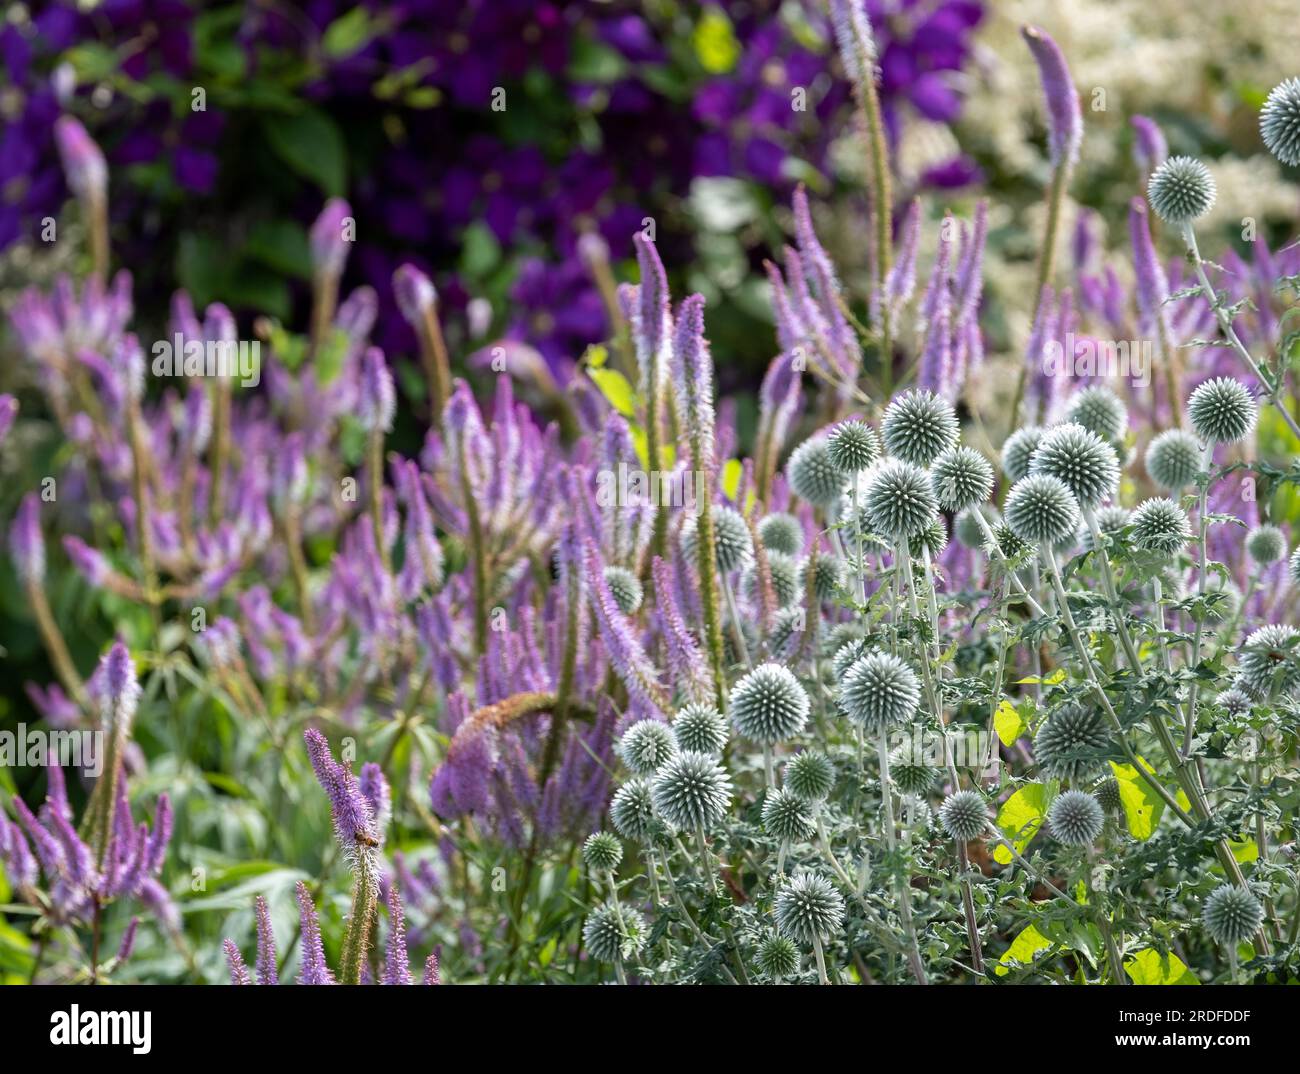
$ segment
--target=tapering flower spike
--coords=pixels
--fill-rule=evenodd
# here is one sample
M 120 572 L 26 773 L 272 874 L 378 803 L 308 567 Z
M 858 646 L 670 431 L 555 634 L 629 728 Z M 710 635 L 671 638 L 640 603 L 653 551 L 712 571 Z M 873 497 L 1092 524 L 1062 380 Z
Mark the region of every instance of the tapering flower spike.
M 15 569 L 20 581 L 26 586 L 39 586 L 43 584 L 45 572 L 45 547 L 40 525 L 40 496 L 33 491 L 22 499 L 9 531 L 9 549 Z
M 325 960 L 317 913 L 310 892 L 305 883 L 299 881 L 296 886 L 296 896 L 300 911 L 301 957 L 298 982 L 305 985 L 331 985 L 337 983 Z
M 1048 139 L 1050 158 L 1054 167 L 1062 165 L 1072 166 L 1077 158 L 1083 135 L 1083 120 L 1077 91 L 1064 56 L 1056 42 L 1039 27 L 1023 26 L 1020 31 L 1038 66 L 1048 117 L 1049 134 Z
M 1156 170 L 1164 161 L 1168 154 L 1167 142 L 1158 124 L 1148 117 L 1141 115 L 1133 115 L 1130 120 L 1134 135 L 1133 154 L 1135 162 L 1144 179 Z
M 348 232 L 349 223 L 352 219 L 352 211 L 348 202 L 341 198 L 331 198 L 325 205 L 310 229 L 310 248 L 314 268 L 318 273 L 336 277 L 342 273 L 351 243 Z
M 408 985 L 412 983 L 408 953 L 406 947 L 406 930 L 402 900 L 395 884 L 389 887 L 387 902 L 389 917 L 389 929 L 384 970 L 381 983 L 385 985 Z
M 262 985 L 274 985 L 278 983 L 278 974 L 275 939 L 272 930 L 268 905 L 264 897 L 259 894 L 255 899 L 255 913 L 257 925 L 257 953 L 255 967 L 258 983 Z

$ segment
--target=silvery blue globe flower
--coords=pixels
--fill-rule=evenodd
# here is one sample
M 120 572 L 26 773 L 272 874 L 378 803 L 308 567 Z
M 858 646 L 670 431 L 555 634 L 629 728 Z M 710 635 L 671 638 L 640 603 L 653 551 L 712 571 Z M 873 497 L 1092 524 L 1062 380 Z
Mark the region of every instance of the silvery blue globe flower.
M 727 728 L 725 718 L 710 704 L 688 704 L 682 708 L 673 722 L 672 727 L 679 750 L 717 755 L 721 753 L 727 742 Z
M 925 389 L 913 389 L 896 396 L 888 406 L 882 420 L 882 435 L 886 449 L 894 457 L 921 467 L 927 466 L 944 450 L 956 444 L 959 428 L 952 406 L 944 399 Z
M 1262 566 L 1276 562 L 1286 557 L 1287 547 L 1285 535 L 1279 527 L 1269 524 L 1262 524 L 1248 533 L 1245 542 L 1247 553 L 1254 562 Z
M 708 828 L 718 823 L 726 813 L 731 804 L 732 784 L 726 772 L 712 755 L 693 752 L 683 752 L 675 756 L 660 769 L 652 784 L 654 805 L 657 813 L 675 829 L 692 830 Z
M 773 660 L 786 660 L 798 647 L 807 626 L 807 618 L 805 610 L 802 605 L 797 604 L 792 606 L 779 609 L 773 617 L 772 624 L 767 636 L 769 655 Z
M 762 806 L 761 817 L 764 830 L 774 838 L 784 841 L 798 841 L 806 839 L 813 833 L 814 823 L 813 811 L 808 801 L 796 795 L 786 787 L 767 795 Z
M 1112 444 L 1122 439 L 1127 428 L 1128 416 L 1124 402 L 1110 389 L 1099 386 L 1092 386 L 1083 389 L 1074 395 L 1067 411 L 1067 421 L 1080 425 Z
M 629 615 L 635 613 L 640 606 L 643 598 L 643 590 L 640 582 L 634 573 L 622 567 L 611 565 L 604 568 L 603 574 L 615 603 L 624 614 Z
M 628 769 L 635 774 L 644 776 L 652 774 L 676 754 L 676 744 L 672 732 L 668 725 L 657 720 L 644 719 L 635 723 L 625 731 L 619 743 L 618 752 Z
M 762 973 L 774 980 L 779 980 L 793 975 L 799 971 L 799 951 L 791 940 L 778 934 L 770 934 L 760 943 L 757 954 L 757 964 Z
M 715 547 L 715 557 L 719 570 L 725 574 L 744 566 L 751 560 L 753 552 L 752 539 L 748 526 L 743 517 L 730 507 L 714 505 L 711 510 L 714 527 Z M 696 543 L 697 535 L 697 519 L 689 516 L 682 525 L 681 538 L 682 551 L 688 562 L 694 564 L 697 559 Z
M 1300 78 L 1289 78 L 1274 88 L 1267 97 L 1260 113 L 1260 125 L 1261 135 L 1269 151 L 1282 163 L 1291 166 L 1300 165 Z
M 583 932 L 584 945 L 591 957 L 603 962 L 634 959 L 644 948 L 648 938 L 648 929 L 645 920 L 640 913 L 627 906 L 616 907 L 611 904 L 605 904 L 591 911 L 584 925 Z
M 880 450 L 875 434 L 871 428 L 862 421 L 852 420 L 840 423 L 830 433 L 827 439 L 827 446 L 831 462 L 842 475 L 849 476 L 868 469 L 879 457 Z
M 1131 521 L 1130 511 L 1118 505 L 1106 505 L 1097 511 L 1095 516 L 1098 528 L 1102 535 L 1114 541 L 1120 533 Z M 1091 530 L 1086 525 L 1079 536 L 1084 551 L 1094 551 L 1094 542 Z
M 826 555 L 817 555 L 813 581 L 813 590 L 815 598 L 819 601 L 827 601 L 835 598 L 844 584 L 845 572 L 845 563 L 837 557 Z M 798 590 L 801 595 L 806 593 L 808 581 L 807 576 L 808 559 L 799 560 L 797 578 Z
M 903 660 L 889 653 L 873 652 L 862 657 L 852 664 L 843 676 L 838 701 L 840 707 L 850 719 L 859 724 L 870 734 L 876 734 L 911 719 L 919 704 L 920 688 L 916 674 Z
M 939 814 L 940 822 L 947 834 L 956 841 L 969 842 L 981 836 L 986 830 L 989 824 L 988 809 L 984 797 L 974 790 L 960 790 L 948 796 L 940 808 Z
M 618 833 L 625 838 L 642 843 L 650 841 L 657 835 L 662 823 L 655 814 L 651 786 L 648 780 L 640 777 L 629 780 L 615 792 L 609 810 L 611 822 Z
M 1013 535 L 1031 544 L 1053 544 L 1073 535 L 1079 525 L 1080 517 L 1078 504 L 1069 487 L 1057 477 L 1041 473 L 1034 474 L 1019 481 L 1010 490 L 1005 505 L 1006 523 Z
M 1186 512 L 1174 501 L 1162 497 L 1145 500 L 1132 513 L 1132 534 L 1134 543 L 1143 550 L 1166 556 L 1173 556 L 1181 550 L 1191 538 L 1191 526 Z
M 794 603 L 802 596 L 799 573 L 799 566 L 793 558 L 783 553 L 769 551 L 766 556 L 768 569 L 774 596 L 778 607 L 784 607 Z M 753 603 L 760 604 L 760 594 L 759 577 L 756 564 L 751 564 L 744 578 L 745 593 Z
M 1256 630 L 1248 636 L 1238 653 L 1237 668 L 1240 683 L 1256 697 L 1271 697 L 1274 691 L 1281 695 L 1292 694 L 1300 685 L 1300 630 L 1285 624 L 1270 624 Z
M 924 796 L 933 790 L 938 781 L 938 773 L 922 750 L 918 750 L 911 739 L 906 739 L 894 752 L 890 757 L 890 771 L 892 780 L 902 794 Z
M 810 946 L 816 941 L 824 942 L 841 927 L 844 916 L 844 902 L 832 884 L 825 878 L 817 874 L 805 872 L 796 875 L 779 890 L 775 902 L 775 912 L 778 930 L 784 936 L 797 943 Z
M 617 868 L 623 858 L 623 848 L 615 836 L 607 832 L 597 832 L 590 835 L 584 842 L 582 852 L 584 861 L 589 869 L 599 872 L 611 872 Z
M 1013 482 L 1021 480 L 1029 474 L 1031 461 L 1039 443 L 1046 431 L 1042 426 L 1032 425 L 1017 430 L 1010 435 L 1004 443 L 1001 455 L 1001 463 L 1004 474 Z
M 1096 434 L 1076 424 L 1071 423 L 1053 427 L 1044 434 L 1030 464 L 1030 476 L 1043 474 L 1057 478 L 1068 486 L 1081 510 L 1093 510 L 1106 498 L 1113 495 L 1118 488 L 1119 468 L 1114 448 Z
M 986 501 L 993 490 L 994 475 L 992 466 L 980 453 L 966 446 L 956 446 L 943 451 L 934 461 L 931 467 L 932 488 L 939 504 L 944 510 L 955 513 Z
M 917 535 L 929 525 L 937 511 L 937 503 L 932 490 L 928 473 L 915 464 L 899 459 L 889 459 L 872 474 L 867 490 L 864 509 L 872 531 L 893 542 L 899 542 Z
M 1111 745 L 1111 734 L 1102 713 L 1094 707 L 1071 703 L 1052 712 L 1039 729 L 1034 739 L 1034 755 L 1039 765 L 1049 776 L 1077 783 L 1102 767 Z
M 791 490 L 799 497 L 817 507 L 827 507 L 837 499 L 844 486 L 845 477 L 832 461 L 826 436 L 814 436 L 800 444 L 792 453 L 787 463 L 786 474 Z
M 827 798 L 833 788 L 835 776 L 834 766 L 829 757 L 819 752 L 805 750 L 794 756 L 786 763 L 783 774 L 784 787 L 792 793 L 808 802 L 818 802 Z
M 1148 199 L 1152 208 L 1163 221 L 1175 226 L 1184 225 L 1206 214 L 1214 204 L 1216 193 L 1216 184 L 1207 167 L 1199 160 L 1184 156 L 1174 156 L 1166 159 L 1152 174 L 1148 182 Z
M 1068 790 L 1059 795 L 1052 803 L 1048 812 L 1047 822 L 1052 833 L 1059 841 L 1072 845 L 1090 845 L 1101 832 L 1104 824 L 1104 814 L 1101 804 L 1091 795 L 1079 790 Z
M 1191 395 L 1188 405 L 1188 415 L 1198 436 L 1211 443 L 1229 443 L 1242 440 L 1254 426 L 1257 416 L 1257 405 L 1249 390 L 1239 381 L 1226 376 L 1203 382 Z
M 1104 777 L 1095 790 L 1095 797 L 1105 812 L 1116 812 L 1122 807 L 1122 798 L 1118 780 L 1112 775 Z
M 1259 929 L 1263 922 L 1264 912 L 1260 903 L 1250 891 L 1232 884 L 1223 884 L 1212 892 L 1205 900 L 1202 910 L 1202 920 L 1207 930 L 1216 943 L 1231 946 L 1235 946 L 1249 940 Z
M 957 515 L 954 521 L 954 535 L 959 544 L 968 549 L 981 550 L 985 547 L 985 533 L 976 516 L 977 511 L 983 517 L 991 533 L 1002 521 L 1000 513 L 990 504 L 981 504 L 976 507 L 968 508 Z
M 770 552 L 778 552 L 791 556 L 797 556 L 802 551 L 804 540 L 803 528 L 795 517 L 787 513 L 778 512 L 764 517 L 758 525 L 759 536 L 765 548 Z
M 803 730 L 811 706 L 808 695 L 792 672 L 778 664 L 766 662 L 744 676 L 732 689 L 728 704 L 734 728 L 743 738 L 765 745 L 770 745 L 790 739 Z
M 1228 712 L 1234 715 L 1241 715 L 1250 711 L 1254 704 L 1249 694 L 1242 688 L 1234 686 L 1218 694 L 1216 702 Z
M 1169 491 L 1177 491 L 1195 482 L 1202 465 L 1202 450 L 1196 439 L 1190 434 L 1182 430 L 1173 429 L 1162 433 L 1152 439 L 1145 456 L 1145 466 L 1148 474 L 1157 485 Z

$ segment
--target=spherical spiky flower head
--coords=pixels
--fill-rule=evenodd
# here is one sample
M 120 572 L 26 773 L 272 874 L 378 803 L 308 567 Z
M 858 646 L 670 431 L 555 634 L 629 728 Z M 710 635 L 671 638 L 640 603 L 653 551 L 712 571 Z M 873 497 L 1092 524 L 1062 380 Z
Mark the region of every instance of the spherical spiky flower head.
M 1293 583 L 1296 587 L 1300 587 L 1300 547 L 1296 547 L 1298 548 L 1293 552 L 1289 562 L 1289 572 Z
M 1242 715 L 1250 711 L 1254 703 L 1248 693 L 1240 687 L 1234 686 L 1218 694 L 1215 702 L 1232 715 Z
M 886 539 L 897 542 L 919 534 L 931 521 L 938 509 L 927 471 L 902 459 L 891 459 L 884 463 L 873 475 L 867 489 L 864 509 L 871 530 Z
M 948 544 L 948 533 L 943 519 L 936 515 L 925 528 L 918 534 L 910 539 L 912 552 L 928 554 L 931 560 L 939 559 Z
M 712 755 L 694 752 L 684 752 L 677 755 L 661 768 L 653 782 L 653 798 L 656 812 L 676 829 L 689 831 L 711 827 L 722 819 L 731 804 L 732 784 L 726 772 Z
M 619 743 L 618 752 L 628 769 L 637 775 L 651 775 L 674 756 L 677 751 L 673 734 L 668 725 L 654 719 L 644 719 L 635 723 L 625 731 Z
M 583 844 L 582 852 L 584 862 L 590 870 L 603 873 L 611 872 L 617 868 L 623 858 L 623 849 L 616 836 L 607 832 L 597 832 L 590 835 Z
M 614 793 L 609 812 L 611 821 L 616 831 L 627 839 L 642 843 L 652 840 L 662 823 L 655 813 L 650 782 L 643 778 L 633 778 L 625 783 Z
M 795 876 L 778 892 L 775 903 L 775 913 L 779 932 L 793 942 L 811 946 L 815 940 L 825 941 L 840 928 L 844 915 L 844 904 L 840 895 L 827 879 L 817 874 L 804 872 Z
M 1011 434 L 1003 444 L 1001 456 L 1002 470 L 1011 481 L 1019 481 L 1028 475 L 1032 458 L 1046 430 L 1040 426 L 1032 425 L 1017 430 Z
M 892 780 L 903 794 L 923 796 L 929 793 L 938 781 L 938 774 L 934 767 L 928 764 L 923 752 L 915 748 L 913 743 L 909 738 L 890 756 L 890 769 Z
M 1164 556 L 1173 556 L 1185 546 L 1192 534 L 1187 514 L 1180 505 L 1167 498 L 1153 498 L 1145 501 L 1134 510 L 1132 517 L 1133 539 L 1138 548 Z
M 837 682 L 842 680 L 851 665 L 871 650 L 859 632 L 849 636 L 839 635 L 828 640 L 826 648 L 831 657 L 832 676 Z M 844 626 L 853 626 L 851 623 Z
M 758 532 L 765 549 L 770 552 L 778 552 L 795 557 L 802 551 L 804 540 L 803 528 L 795 517 L 787 513 L 778 512 L 764 517 L 758 525 Z
M 1098 510 L 1095 515 L 1098 528 L 1102 535 L 1113 539 L 1131 522 L 1131 516 L 1128 510 L 1118 505 L 1107 505 Z M 1093 551 L 1095 546 L 1091 530 L 1085 527 L 1082 534 L 1082 545 L 1085 551 Z
M 1261 135 L 1269 151 L 1282 163 L 1293 166 L 1300 165 L 1300 78 L 1290 78 L 1275 87 L 1269 94 L 1260 112 L 1260 123 Z
M 1105 812 L 1116 812 L 1121 808 L 1122 799 L 1118 781 L 1113 775 L 1104 777 L 1095 790 L 1095 797 Z
M 784 607 L 796 602 L 802 594 L 799 575 L 799 567 L 794 558 L 783 553 L 768 551 L 766 558 L 774 596 L 778 607 Z M 754 603 L 759 603 L 759 576 L 756 565 L 752 565 L 745 578 L 745 591 Z
M 1118 487 L 1119 469 L 1117 457 L 1113 447 L 1094 433 L 1077 424 L 1069 423 L 1051 428 L 1042 438 L 1030 464 L 1030 475 L 1043 474 L 1057 478 L 1069 487 L 1082 511 L 1098 507 L 1102 500 L 1113 494 Z
M 880 451 L 876 436 L 872 429 L 862 421 L 852 420 L 838 424 L 827 437 L 827 447 L 831 462 L 842 475 L 849 476 L 868 469 L 879 457 Z
M 719 570 L 724 573 L 743 567 L 750 561 L 753 551 L 751 534 L 743 517 L 734 509 L 724 506 L 714 505 L 711 509 L 715 540 L 715 557 Z M 697 560 L 697 520 L 693 517 L 688 517 L 682 526 L 681 535 L 682 550 L 688 562 L 694 564 Z
M 634 573 L 625 568 L 614 565 L 604 567 L 604 577 L 615 603 L 624 614 L 631 615 L 640 607 L 643 597 L 643 590 L 640 582 Z
M 1238 654 L 1238 677 L 1246 690 L 1259 697 L 1269 697 L 1276 691 L 1280 694 L 1290 694 L 1300 686 L 1300 631 L 1286 624 L 1271 624 L 1257 629 L 1248 636 Z
M 583 929 L 584 945 L 591 957 L 603 962 L 633 959 L 645 948 L 648 932 L 645 920 L 640 913 L 627 906 L 605 904 L 593 910 L 588 916 Z
M 804 751 L 789 759 L 784 768 L 784 788 L 809 803 L 823 801 L 830 793 L 834 785 L 835 773 L 833 764 L 829 757 L 822 753 L 813 751 Z
M 839 705 L 846 715 L 870 733 L 875 734 L 911 719 L 919 703 L 920 689 L 916 674 L 903 660 L 889 653 L 873 652 L 862 657 L 850 666 L 843 678 L 839 698 Z
M 1085 388 L 1074 395 L 1067 412 L 1067 420 L 1083 427 L 1109 442 L 1120 441 L 1127 428 L 1128 415 L 1125 403 L 1112 391 L 1106 387 L 1094 386 Z
M 791 940 L 778 934 L 769 934 L 760 944 L 757 954 L 757 963 L 762 973 L 775 980 L 792 976 L 799 970 L 799 950 Z
M 987 500 L 992 491 L 994 479 L 993 467 L 982 454 L 966 446 L 956 446 L 943 451 L 935 460 L 931 468 L 932 487 L 939 504 L 946 511 L 957 512 Z
M 680 750 L 716 755 L 721 753 L 727 742 L 727 729 L 725 718 L 712 706 L 705 704 L 687 704 L 678 714 L 671 727 Z
M 731 691 L 728 706 L 734 727 L 741 736 L 754 742 L 769 745 L 790 739 L 804 727 L 810 708 L 808 695 L 792 672 L 779 664 L 767 663 L 757 667 L 742 678 Z
M 1035 474 L 1018 481 L 1010 490 L 1005 505 L 1006 523 L 1015 536 L 1031 544 L 1056 543 L 1073 534 L 1079 525 L 1080 517 L 1078 504 L 1069 487 L 1058 478 L 1045 474 Z
M 813 811 L 809 802 L 795 794 L 786 787 L 766 795 L 761 812 L 762 823 L 765 831 L 774 838 L 784 841 L 794 841 L 806 839 L 812 834 L 814 822 Z
M 1257 415 L 1257 404 L 1245 385 L 1234 378 L 1221 377 L 1203 383 L 1192 393 L 1188 405 L 1188 415 L 1198 436 L 1211 443 L 1231 443 L 1243 439 L 1254 426 Z
M 834 599 L 844 582 L 845 574 L 845 564 L 839 558 L 822 554 L 817 556 L 813 580 L 813 589 L 815 598 L 820 601 Z M 803 558 L 798 564 L 798 585 L 801 596 L 806 593 L 808 560 Z
M 1264 911 L 1260 903 L 1250 891 L 1232 884 L 1224 884 L 1213 891 L 1205 900 L 1202 910 L 1202 922 L 1216 943 L 1234 947 L 1247 940 L 1258 931 L 1263 921 Z
M 1176 226 L 1187 224 L 1207 213 L 1213 205 L 1216 195 L 1216 184 L 1207 167 L 1199 160 L 1184 156 L 1169 157 L 1157 168 L 1148 181 L 1148 199 L 1152 208 L 1163 221 Z
M 1104 822 L 1104 812 L 1099 802 L 1091 795 L 1079 790 L 1069 790 L 1059 795 L 1053 802 L 1048 812 L 1048 825 L 1052 833 L 1059 841 L 1072 845 L 1090 845 L 1101 832 Z
M 1263 524 L 1248 532 L 1245 544 L 1248 555 L 1258 565 L 1267 565 L 1278 561 L 1285 557 L 1287 549 L 1285 536 L 1281 529 L 1271 524 Z
M 1161 433 L 1151 441 L 1146 453 L 1145 462 L 1147 473 L 1156 484 L 1167 490 L 1176 491 L 1194 483 L 1202 465 L 1202 450 L 1196 439 L 1186 431 L 1174 429 Z
M 959 428 L 952 406 L 944 399 L 925 389 L 914 389 L 895 397 L 886 410 L 882 420 L 882 433 L 885 446 L 889 454 L 917 466 L 927 466 L 943 451 L 957 443 Z
M 962 790 L 949 795 L 940 807 L 939 816 L 943 828 L 951 838 L 965 843 L 980 837 L 986 830 L 989 822 L 987 805 L 982 795 L 972 790 Z
M 1111 744 L 1111 737 L 1101 713 L 1095 709 L 1075 704 L 1067 704 L 1051 714 L 1039 729 L 1034 742 L 1034 755 L 1041 769 L 1051 777 L 1078 782 L 1101 767 Z
M 991 504 L 981 504 L 963 511 L 954 520 L 954 535 L 959 544 L 966 548 L 978 550 L 985 546 L 985 531 L 976 516 L 977 512 L 982 516 L 991 532 L 1001 521 L 1001 515 Z
M 787 463 L 786 474 L 791 490 L 798 496 L 815 506 L 826 507 L 837 499 L 844 486 L 844 476 L 832 461 L 826 436 L 814 436 L 800 444 L 792 453 Z

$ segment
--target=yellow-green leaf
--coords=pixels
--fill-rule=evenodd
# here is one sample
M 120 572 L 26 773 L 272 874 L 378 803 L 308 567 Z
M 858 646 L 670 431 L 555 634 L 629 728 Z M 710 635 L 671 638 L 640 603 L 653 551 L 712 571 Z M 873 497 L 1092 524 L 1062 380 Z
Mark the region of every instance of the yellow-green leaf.
M 693 43 L 696 54 L 702 66 L 711 74 L 725 74 L 735 66 L 741 51 L 729 19 L 720 8 L 711 6 L 705 9 L 693 32 Z
M 1025 730 L 1026 726 L 1018 711 L 1009 699 L 1003 698 L 996 709 L 994 716 L 994 724 L 997 735 L 1005 747 L 1011 747 Z
M 1064 668 L 1059 668 L 1049 676 L 1045 677 L 1032 676 L 1016 680 L 1016 684 L 1045 685 L 1053 685 L 1058 684 L 1064 681 L 1066 677 L 1066 673 Z
M 1162 955 L 1153 949 L 1145 949 L 1136 953 L 1134 957 L 1124 963 L 1124 969 L 1135 985 L 1199 985 L 1199 981 L 1186 965 L 1173 953 Z
M 739 459 L 730 459 L 724 465 L 722 470 L 721 483 L 722 490 L 727 499 L 735 501 L 738 494 L 740 481 L 743 473 L 743 467 Z
M 1134 766 L 1111 761 L 1110 764 L 1118 783 L 1121 803 L 1124 810 L 1129 831 L 1134 838 L 1145 841 L 1154 833 L 1164 809 L 1164 801 L 1152 791 Z M 1139 756 L 1140 761 L 1150 774 L 1154 774 L 1154 769 Z
M 635 417 L 635 393 L 631 384 L 619 371 L 603 367 L 592 367 L 586 371 L 602 394 L 614 409 L 625 418 Z
M 1036 953 L 1051 947 L 1051 941 L 1046 937 L 1033 925 L 1029 925 L 1013 940 L 1009 948 L 1001 957 L 994 971 L 999 976 L 1006 976 L 1016 964 L 1031 965 Z
M 1229 845 L 1236 861 L 1243 864 L 1253 862 L 1258 859 L 1258 847 L 1254 839 L 1248 838 L 1244 840 L 1229 840 Z
M 995 823 L 1008 842 L 1014 846 L 1017 852 L 1021 852 L 1033 838 L 1044 820 L 1045 812 L 1044 808 L 1045 790 L 1041 783 L 1033 783 L 1020 788 L 1004 803 L 997 815 Z M 1002 864 L 1010 864 L 1013 856 L 1006 846 L 998 845 L 994 850 L 994 860 Z

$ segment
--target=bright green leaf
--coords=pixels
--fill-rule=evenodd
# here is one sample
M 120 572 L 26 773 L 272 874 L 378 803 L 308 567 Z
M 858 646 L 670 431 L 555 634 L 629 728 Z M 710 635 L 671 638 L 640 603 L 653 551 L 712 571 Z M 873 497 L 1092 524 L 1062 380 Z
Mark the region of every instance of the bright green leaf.
M 616 370 L 604 367 L 587 369 L 588 374 L 607 401 L 621 415 L 627 418 L 635 417 L 635 393 L 632 386 L 625 376 Z
M 1045 787 L 1038 782 L 1020 788 L 1004 803 L 997 815 L 995 823 L 1004 836 L 1020 853 L 1035 836 L 1045 817 Z M 1010 864 L 1013 856 L 1006 846 L 1000 845 L 994 849 L 994 859 L 1002 864 Z
M 1163 800 L 1153 792 L 1133 766 L 1112 761 L 1110 764 L 1118 783 L 1120 796 L 1130 834 L 1136 839 L 1143 840 L 1150 838 L 1157 827 L 1165 806 Z M 1143 760 L 1139 759 L 1149 773 L 1154 774 L 1154 769 Z
M 1004 746 L 1011 747 L 1026 730 L 1025 724 L 1018 711 L 1009 699 L 1003 698 L 994 714 L 994 722 L 996 733 Z
M 1040 932 L 1032 923 L 1020 932 L 1000 959 L 994 971 L 999 976 L 1006 976 L 1016 964 L 1031 965 L 1035 954 L 1051 947 L 1051 941 Z
M 743 472 L 743 467 L 740 461 L 736 459 L 730 459 L 723 465 L 721 485 L 723 493 L 726 497 L 734 502 L 738 496 L 739 485 Z
M 695 52 L 702 66 L 711 74 L 724 74 L 731 70 L 737 62 L 741 51 L 728 16 L 718 7 L 709 7 L 703 12 L 692 36 Z
M 1163 956 L 1153 949 L 1145 949 L 1136 953 L 1134 957 L 1124 963 L 1124 969 L 1135 985 L 1198 985 L 1199 981 L 1186 965 L 1173 952 Z

